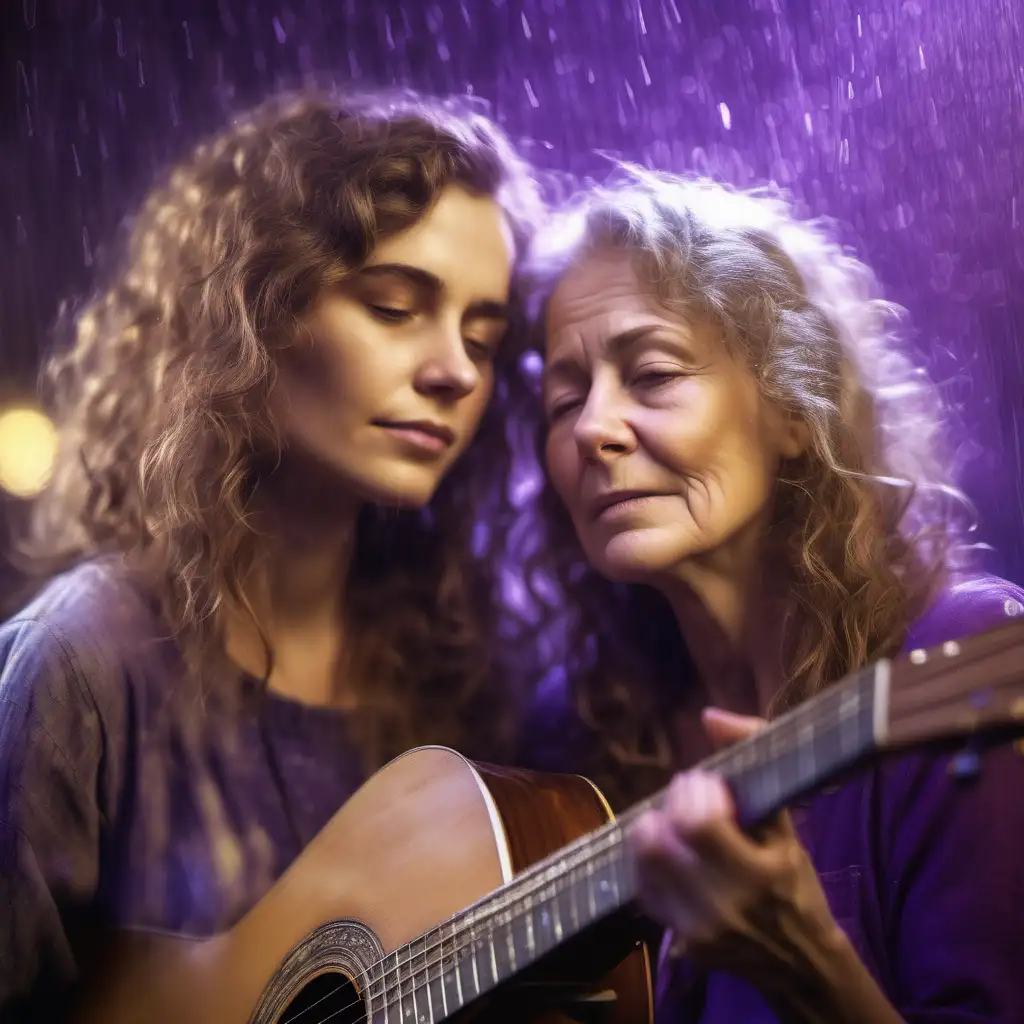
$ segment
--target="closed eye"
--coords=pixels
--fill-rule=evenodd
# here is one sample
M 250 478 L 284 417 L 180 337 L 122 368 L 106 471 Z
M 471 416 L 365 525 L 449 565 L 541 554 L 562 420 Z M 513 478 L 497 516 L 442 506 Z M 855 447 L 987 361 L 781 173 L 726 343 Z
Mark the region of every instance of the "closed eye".
M 671 370 L 646 370 L 635 375 L 633 379 L 634 383 L 646 386 L 657 386 L 669 383 L 687 375 L 676 368 Z
M 368 303 L 367 307 L 374 316 L 386 322 L 402 322 L 409 319 L 414 315 L 411 311 L 400 308 Z
M 496 343 L 484 341 L 477 339 L 466 339 L 465 344 L 470 353 L 476 358 L 485 360 L 494 359 L 497 353 L 498 346 Z
M 571 398 L 555 403 L 547 410 L 547 417 L 549 421 L 553 422 L 569 413 L 581 404 L 581 399 Z

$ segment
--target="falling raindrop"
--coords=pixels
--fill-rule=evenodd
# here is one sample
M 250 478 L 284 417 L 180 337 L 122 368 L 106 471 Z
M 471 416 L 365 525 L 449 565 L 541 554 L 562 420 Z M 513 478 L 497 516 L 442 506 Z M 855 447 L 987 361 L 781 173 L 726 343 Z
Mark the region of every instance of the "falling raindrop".
M 1002 571 L 1024 578 L 1021 429 L 1024 424 L 1024 244 L 1021 205 L 1024 16 L 1018 0 L 973 0 L 961 5 L 926 5 L 917 0 L 826 0 L 810 5 L 757 0 L 684 4 L 673 0 L 455 0 L 214 0 L 193 4 L 11 0 L 11 36 L 5 28 L 16 158 L 0 163 L 0 220 L 19 249 L 0 286 L 0 378 L 30 386 L 58 302 L 90 289 L 92 264 L 159 167 L 271 88 L 316 81 L 339 86 L 409 85 L 441 93 L 469 91 L 484 101 L 549 177 L 553 193 L 567 190 L 571 175 L 603 177 L 610 156 L 727 177 L 743 187 L 776 180 L 812 213 L 836 218 L 844 242 L 868 257 L 886 297 L 906 307 L 913 334 L 958 416 L 954 429 L 977 440 L 962 474 Z

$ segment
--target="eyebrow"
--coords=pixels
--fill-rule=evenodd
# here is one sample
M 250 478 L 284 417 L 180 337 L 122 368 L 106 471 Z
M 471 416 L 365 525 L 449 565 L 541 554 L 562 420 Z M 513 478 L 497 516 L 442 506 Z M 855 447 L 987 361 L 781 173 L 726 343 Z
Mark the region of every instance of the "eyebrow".
M 357 277 L 396 277 L 401 278 L 418 290 L 439 294 L 445 292 L 445 284 L 439 277 L 419 267 L 398 263 L 382 263 L 367 266 L 358 271 Z M 475 319 L 509 320 L 511 315 L 509 304 L 494 300 L 480 300 L 470 304 L 466 311 L 466 316 Z
M 664 330 L 664 324 L 644 324 L 621 332 L 607 339 L 602 346 L 606 354 L 613 357 L 619 357 L 651 335 Z M 553 361 L 544 368 L 544 383 L 577 380 L 583 373 L 580 363 L 571 355 L 565 355 Z

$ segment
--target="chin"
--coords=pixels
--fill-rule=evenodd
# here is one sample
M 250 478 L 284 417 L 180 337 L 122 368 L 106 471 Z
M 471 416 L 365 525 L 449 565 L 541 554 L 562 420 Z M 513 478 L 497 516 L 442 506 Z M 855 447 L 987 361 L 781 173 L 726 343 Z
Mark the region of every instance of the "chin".
M 584 547 L 588 560 L 601 575 L 615 582 L 630 583 L 647 583 L 662 576 L 696 553 L 689 546 L 681 545 L 678 537 L 666 536 L 664 532 L 654 529 L 643 529 L 618 532 L 602 543 L 592 543 Z
M 385 507 L 407 510 L 416 510 L 425 507 L 430 501 L 436 491 L 436 486 L 424 487 L 407 487 L 382 485 L 361 488 L 361 496 L 365 502 Z
M 395 458 L 351 458 L 351 451 L 318 450 L 310 446 L 303 449 L 296 445 L 287 452 L 288 479 L 298 480 L 329 500 L 329 495 L 336 495 L 339 501 L 354 497 L 357 501 L 389 507 L 413 510 L 426 506 L 433 497 L 450 466 L 450 462 L 419 463 Z
M 395 470 L 389 471 L 373 478 L 365 478 L 358 482 L 358 490 L 365 501 L 382 506 L 411 510 L 423 508 L 431 501 L 443 477 L 435 472 L 427 472 L 424 467 L 414 466 L 404 466 Z

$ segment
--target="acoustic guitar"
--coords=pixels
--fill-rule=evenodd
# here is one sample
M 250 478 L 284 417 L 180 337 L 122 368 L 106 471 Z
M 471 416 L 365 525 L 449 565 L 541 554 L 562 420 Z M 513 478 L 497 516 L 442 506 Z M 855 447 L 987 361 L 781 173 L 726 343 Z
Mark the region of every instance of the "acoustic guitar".
M 653 1017 L 649 959 L 643 921 L 635 909 L 636 879 L 628 838 L 630 824 L 658 795 L 616 819 L 599 791 L 584 778 L 535 774 L 470 762 L 447 748 L 420 748 L 389 763 L 345 804 L 266 896 L 230 932 L 202 941 L 133 934 L 117 948 L 109 971 L 97 976 L 77 1009 L 76 1020 L 97 1024 L 430 1024 L 450 1019 L 498 1021 L 603 1021 L 612 1024 L 649 1024 Z M 759 734 L 709 758 L 701 767 L 721 775 L 730 787 L 743 825 L 748 827 L 870 757 L 914 746 L 968 738 L 950 768 L 965 779 L 979 772 L 982 747 L 1024 736 L 1024 617 L 988 633 L 871 665 L 771 723 Z

